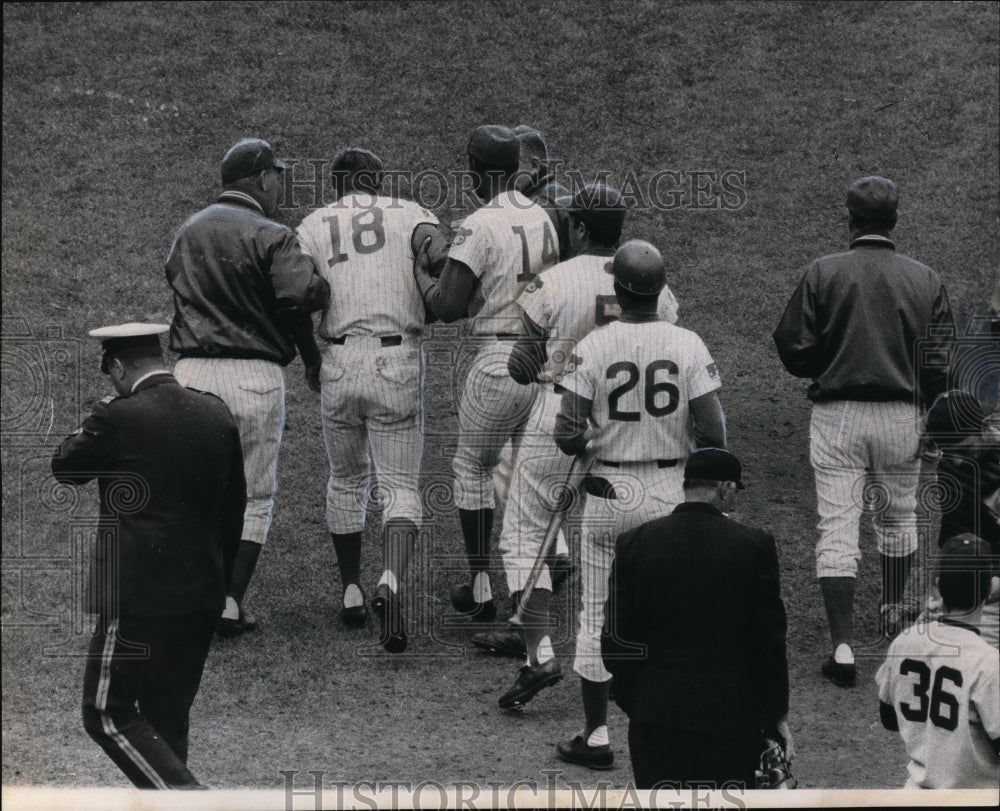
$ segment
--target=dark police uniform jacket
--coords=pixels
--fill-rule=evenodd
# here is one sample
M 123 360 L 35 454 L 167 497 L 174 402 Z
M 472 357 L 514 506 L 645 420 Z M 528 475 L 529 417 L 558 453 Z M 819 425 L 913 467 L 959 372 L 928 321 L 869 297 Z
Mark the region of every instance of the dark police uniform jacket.
M 97 477 L 99 485 L 101 524 L 92 560 L 85 610 L 106 617 L 158 617 L 222 610 L 225 600 L 224 559 L 232 561 L 240 538 L 247 492 L 237 425 L 224 402 L 213 395 L 181 387 L 171 373 L 162 372 L 141 380 L 131 394 L 101 401 L 77 432 L 64 440 L 52 458 L 52 472 L 61 483 L 83 484 Z
M 613 674 L 615 699 L 633 722 L 703 735 L 734 739 L 755 739 L 761 730 L 769 730 L 788 710 L 788 678 L 785 637 L 787 616 L 780 595 L 779 570 L 774 539 L 770 534 L 738 524 L 709 504 L 684 502 L 668 516 L 647 523 L 619 536 L 611 573 L 602 651 L 606 667 Z M 636 644 L 645 646 L 645 653 L 636 658 Z

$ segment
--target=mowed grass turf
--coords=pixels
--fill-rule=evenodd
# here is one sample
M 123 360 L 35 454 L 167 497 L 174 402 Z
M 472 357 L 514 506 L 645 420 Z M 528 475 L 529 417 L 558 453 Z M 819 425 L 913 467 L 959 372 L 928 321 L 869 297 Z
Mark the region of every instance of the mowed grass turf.
M 879 729 L 873 676 L 885 645 L 860 648 L 859 687 L 840 691 L 818 677 L 829 641 L 814 576 L 815 498 L 809 465 L 807 384 L 786 375 L 769 338 L 806 261 L 846 246 L 844 195 L 851 178 L 878 171 L 900 184 L 899 248 L 938 270 L 962 319 L 982 313 L 997 273 L 998 237 L 998 5 L 991 3 L 476 3 L 4 5 L 3 156 L 3 784 L 124 786 L 125 780 L 82 730 L 78 709 L 86 634 L 74 630 L 73 540 L 97 509 L 93 485 L 75 503 L 45 480 L 50 450 L 110 388 L 97 369 L 99 346 L 79 337 L 96 326 L 133 320 L 168 320 L 173 310 L 161 267 L 177 226 L 218 194 L 218 160 L 233 140 L 250 135 L 269 138 L 283 157 L 299 161 L 292 178 L 307 181 L 312 166 L 348 144 L 376 149 L 394 170 L 461 170 L 469 131 L 480 123 L 531 123 L 545 132 L 563 173 L 588 180 L 605 171 L 634 196 L 625 235 L 651 240 L 665 253 L 683 324 L 701 334 L 721 369 L 731 448 L 744 460 L 748 484 L 737 517 L 772 529 L 779 541 L 792 676 L 791 722 L 800 755 L 795 771 L 803 788 L 888 788 L 903 785 L 905 756 L 897 737 Z M 456 515 L 443 495 L 450 480 L 458 331 L 437 326 L 429 338 L 424 486 L 429 518 L 413 573 L 411 648 L 401 657 L 382 656 L 373 629 L 350 633 L 337 620 L 340 584 L 323 516 L 326 470 L 317 399 L 304 385 L 299 360 L 287 368 L 288 412 L 274 525 L 248 599 L 263 625 L 257 636 L 214 646 L 193 714 L 190 767 L 210 787 L 282 788 L 281 770 L 324 770 L 327 780 L 548 781 L 542 770 L 558 769 L 557 784 L 596 785 L 597 775 L 556 760 L 553 745 L 582 726 L 576 676 L 570 672 L 576 592 L 557 598 L 557 648 L 567 677 L 516 715 L 500 712 L 495 700 L 514 680 L 517 662 L 478 656 L 467 646 L 468 628 L 449 623 L 448 585 L 465 571 Z M 733 211 L 707 206 L 690 192 L 669 211 L 642 198 L 647 184 L 662 171 L 680 172 L 683 186 L 698 171 L 740 173 L 741 205 Z M 867 532 L 858 609 L 859 636 L 873 638 L 878 564 Z M 625 718 L 613 707 L 610 724 L 618 765 L 605 777 L 620 786 L 630 779 Z M 317 200 L 304 182 L 278 216 L 294 226 Z M 370 521 L 364 577 L 370 592 L 382 563 Z M 435 207 L 444 222 L 467 213 L 468 201 L 451 197 Z

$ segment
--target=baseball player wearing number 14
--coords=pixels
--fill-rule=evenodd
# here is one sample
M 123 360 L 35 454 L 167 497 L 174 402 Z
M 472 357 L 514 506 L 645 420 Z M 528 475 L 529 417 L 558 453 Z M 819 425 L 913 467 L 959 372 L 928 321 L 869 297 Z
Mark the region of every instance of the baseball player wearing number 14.
M 469 315 L 473 339 L 482 343 L 466 377 L 458 406 L 459 438 L 453 465 L 455 476 L 454 502 L 458 510 L 472 582 L 452 588 L 451 601 L 457 611 L 488 622 L 496 617 L 488 571 L 490 538 L 496 504 L 493 476 L 505 444 L 513 438 L 515 453 L 537 392 L 537 385 L 520 385 L 508 376 L 507 365 L 513 343 L 524 331 L 516 298 L 541 271 L 559 261 L 560 250 L 555 215 L 515 190 L 519 157 L 518 139 L 512 131 L 499 125 L 483 125 L 473 131 L 467 150 L 477 194 L 485 203 L 464 220 L 454 237 L 443 269 L 436 280 L 427 271 L 423 246 L 418 252 L 413 271 L 428 309 L 446 323 Z
M 574 668 L 580 676 L 585 725 L 582 733 L 556 746 L 560 759 L 596 769 L 610 769 L 614 763 L 606 725 L 610 675 L 601 659 L 600 637 L 616 536 L 652 519 L 669 514 L 683 499 L 683 462 L 694 447 L 726 447 L 725 419 L 717 391 L 721 385 L 718 370 L 702 340 L 693 332 L 663 321 L 657 315 L 657 299 L 665 284 L 666 274 L 661 253 L 650 243 L 634 239 L 620 246 L 612 261 L 615 294 L 622 310 L 620 319 L 587 335 L 577 345 L 562 383 L 565 389 L 556 423 L 556 442 L 564 453 L 593 455 L 591 474 L 601 487 L 590 486 L 581 524 L 581 605 Z
M 376 466 L 385 516 L 383 532 L 384 570 L 371 605 L 382 621 L 381 642 L 390 653 L 401 653 L 408 645 L 399 589 L 422 518 L 418 482 L 422 451 L 422 358 L 419 338 L 426 318 L 423 303 L 411 273 L 413 258 L 411 240 L 418 225 L 435 231 L 437 217 L 411 201 L 378 194 L 383 166 L 381 159 L 367 149 L 348 149 L 338 153 L 331 165 L 338 200 L 306 216 L 298 229 L 301 245 L 313 258 L 333 291 L 320 323 L 319 334 L 324 343 L 321 372 L 322 423 L 330 467 L 326 515 L 341 573 L 343 618 L 348 627 L 360 627 L 369 615 L 360 583 L 361 541 L 371 489 L 370 466 Z

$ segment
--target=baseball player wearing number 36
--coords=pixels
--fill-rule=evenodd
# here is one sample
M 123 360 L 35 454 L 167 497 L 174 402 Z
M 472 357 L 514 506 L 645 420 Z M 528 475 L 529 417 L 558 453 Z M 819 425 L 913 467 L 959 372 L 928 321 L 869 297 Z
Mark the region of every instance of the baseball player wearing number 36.
M 366 149 L 347 149 L 335 156 L 331 167 L 338 200 L 308 215 L 297 229 L 303 247 L 315 260 L 333 292 L 318 329 L 324 343 L 321 375 L 322 423 L 330 467 L 326 514 L 341 574 L 344 623 L 353 628 L 365 624 L 368 614 L 360 581 L 361 540 L 371 489 L 370 464 L 376 467 L 385 518 L 383 530 L 384 569 L 371 604 L 382 621 L 381 642 L 390 653 L 401 653 L 407 645 L 400 587 L 422 518 L 418 481 L 422 450 L 422 357 L 420 339 L 426 312 L 411 272 L 413 257 L 411 242 L 419 225 L 436 232 L 437 218 L 414 202 L 379 194 L 383 164 L 378 156 Z
M 726 448 L 725 418 L 717 393 L 721 385 L 718 370 L 702 340 L 693 332 L 663 321 L 657 315 L 657 301 L 667 277 L 661 253 L 647 241 L 633 240 L 622 245 L 611 260 L 615 294 L 621 307 L 621 319 L 587 334 L 575 348 L 562 383 L 565 390 L 556 422 L 556 443 L 565 454 L 589 454 L 594 457 L 591 472 L 604 486 L 590 488 L 582 517 L 580 555 L 582 595 L 574 668 L 580 676 L 585 725 L 582 733 L 556 747 L 559 758 L 595 769 L 610 769 L 614 763 L 606 725 L 610 675 L 601 659 L 600 637 L 616 536 L 653 518 L 669 514 L 683 499 L 683 463 L 695 446 Z

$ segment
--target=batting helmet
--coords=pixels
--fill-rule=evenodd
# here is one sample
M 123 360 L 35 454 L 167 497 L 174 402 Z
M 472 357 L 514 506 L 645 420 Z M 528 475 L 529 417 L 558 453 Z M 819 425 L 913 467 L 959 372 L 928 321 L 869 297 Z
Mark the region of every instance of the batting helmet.
M 613 257 L 612 272 L 614 279 L 622 288 L 636 295 L 658 295 L 666 283 L 666 270 L 662 256 L 658 249 L 650 243 L 643 240 L 629 240 L 618 249 Z

